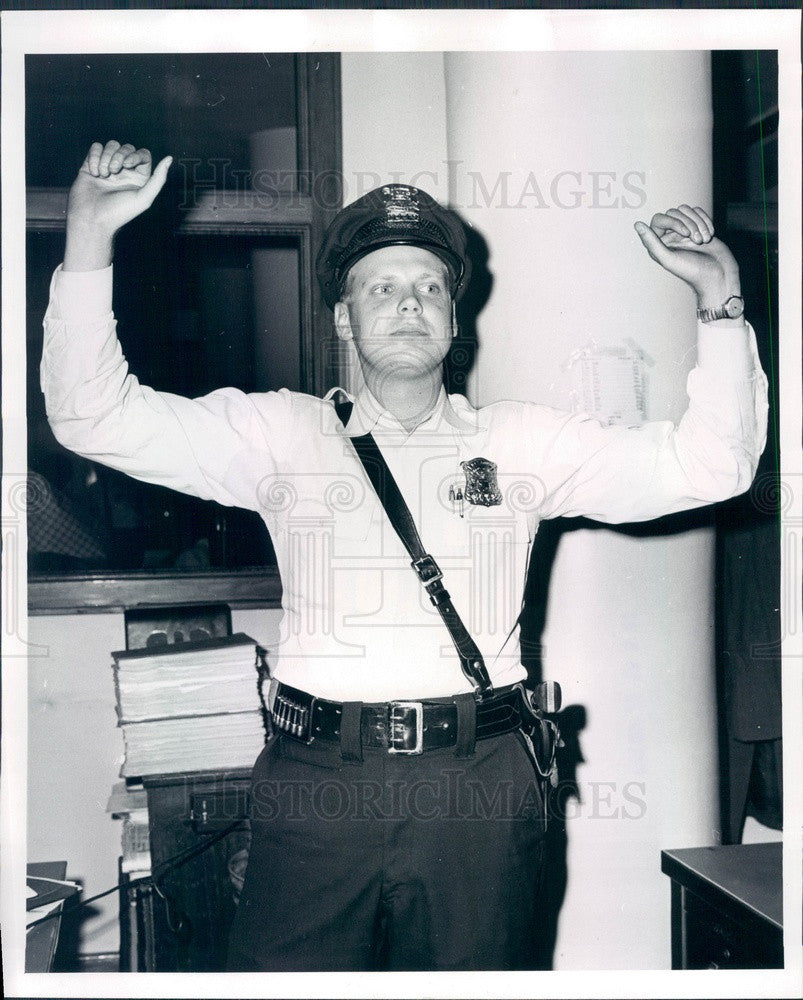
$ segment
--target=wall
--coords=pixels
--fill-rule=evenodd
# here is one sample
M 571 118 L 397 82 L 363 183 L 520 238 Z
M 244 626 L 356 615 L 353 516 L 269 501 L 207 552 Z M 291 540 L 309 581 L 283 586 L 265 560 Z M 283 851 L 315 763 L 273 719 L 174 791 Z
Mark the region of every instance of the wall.
M 686 406 L 685 378 L 697 355 L 694 294 L 648 258 L 632 225 L 681 202 L 711 207 L 711 111 L 709 57 L 707 52 L 448 53 L 445 59 L 449 156 L 459 166 L 451 192 L 471 226 L 488 242 L 493 291 L 479 318 L 479 350 L 468 393 L 477 404 L 511 396 L 571 409 L 573 384 L 568 372 L 571 355 L 586 349 L 636 347 L 647 356 L 646 418 L 678 420 Z M 634 969 L 669 968 L 669 894 L 660 867 L 660 850 L 718 841 L 716 723 L 713 647 L 713 533 L 704 516 L 695 529 L 663 533 L 651 526 L 635 535 L 592 527 L 563 534 L 551 572 L 545 626 L 541 637 L 545 675 L 563 683 L 568 766 L 554 807 L 557 831 L 565 818 L 565 844 L 556 838 L 549 871 L 567 870 L 566 884 L 553 887 L 562 902 L 554 955 L 556 969 Z
M 448 198 L 446 150 L 445 90 L 442 53 L 344 53 L 341 62 L 343 135 L 344 202 L 348 203 L 382 183 L 408 183 L 423 189 L 445 203 Z

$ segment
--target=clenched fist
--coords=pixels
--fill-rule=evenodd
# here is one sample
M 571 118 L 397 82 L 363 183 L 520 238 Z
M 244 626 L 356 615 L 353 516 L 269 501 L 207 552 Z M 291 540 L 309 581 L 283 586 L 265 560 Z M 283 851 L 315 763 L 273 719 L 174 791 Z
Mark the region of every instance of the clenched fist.
M 64 270 L 83 271 L 103 268 L 111 262 L 114 236 L 120 228 L 150 207 L 166 180 L 172 157 L 165 157 L 153 170 L 150 151 L 112 140 L 103 145 L 98 142 L 93 143 L 69 193 L 67 212 L 67 240 L 64 263 Z
M 701 208 L 684 204 L 653 216 L 649 226 L 642 222 L 635 223 L 635 228 L 650 257 L 667 270 L 691 286 L 696 293 L 699 308 L 717 309 L 731 296 L 740 294 L 739 268 L 731 251 L 714 233 L 714 226 L 708 214 Z

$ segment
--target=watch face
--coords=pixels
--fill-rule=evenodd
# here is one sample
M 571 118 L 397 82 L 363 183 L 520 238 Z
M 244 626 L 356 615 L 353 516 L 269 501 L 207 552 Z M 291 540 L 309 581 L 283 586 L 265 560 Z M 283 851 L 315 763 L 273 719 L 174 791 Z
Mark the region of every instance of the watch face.
M 744 310 L 744 303 L 742 298 L 738 296 L 731 296 L 725 304 L 725 308 L 729 317 L 732 318 L 737 318 L 743 314 Z

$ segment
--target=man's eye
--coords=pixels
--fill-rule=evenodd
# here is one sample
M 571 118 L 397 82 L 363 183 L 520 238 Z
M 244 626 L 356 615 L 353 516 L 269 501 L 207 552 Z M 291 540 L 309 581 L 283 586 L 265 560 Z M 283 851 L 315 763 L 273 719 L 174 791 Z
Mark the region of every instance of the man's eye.
M 392 286 L 387 283 L 384 283 L 374 286 L 373 290 L 375 294 L 387 294 L 392 291 Z
M 427 294 L 432 295 L 437 295 L 441 293 L 442 289 L 439 284 L 434 282 L 430 282 L 424 286 L 424 290 Z

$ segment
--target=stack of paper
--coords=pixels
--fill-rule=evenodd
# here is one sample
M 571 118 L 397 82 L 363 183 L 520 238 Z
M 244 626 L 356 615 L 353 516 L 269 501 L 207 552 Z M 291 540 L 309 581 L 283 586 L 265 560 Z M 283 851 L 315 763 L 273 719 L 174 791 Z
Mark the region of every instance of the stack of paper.
M 213 770 L 252 766 L 264 743 L 265 735 L 260 711 L 146 721 L 123 726 L 126 754 L 122 775 L 127 776 L 163 773 Z
M 262 747 L 265 737 L 259 689 L 258 646 L 249 636 L 242 633 L 222 638 L 113 653 L 118 716 L 125 743 L 125 761 L 120 775 L 125 777 L 252 766 Z
M 127 873 L 147 874 L 151 869 L 150 841 L 149 836 L 149 815 L 147 805 L 147 793 L 141 785 L 129 785 L 125 782 L 119 782 L 114 785 L 106 808 L 107 812 L 122 820 L 122 848 L 121 871 Z

